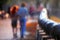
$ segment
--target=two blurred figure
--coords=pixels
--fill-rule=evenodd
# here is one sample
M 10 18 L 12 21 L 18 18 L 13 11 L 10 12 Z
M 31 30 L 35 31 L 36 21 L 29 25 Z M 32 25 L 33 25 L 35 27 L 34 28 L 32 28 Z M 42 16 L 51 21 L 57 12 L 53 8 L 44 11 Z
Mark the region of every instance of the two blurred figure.
M 21 3 L 21 5 L 18 10 L 16 9 L 16 6 L 13 7 L 13 9 L 11 9 L 12 11 L 11 11 L 11 18 L 12 20 L 11 20 L 11 24 L 13 29 L 13 35 L 15 39 L 17 37 L 17 20 L 19 19 L 19 22 L 20 22 L 20 30 L 21 30 L 20 34 L 21 34 L 21 38 L 24 38 L 24 35 L 26 31 L 26 18 L 25 17 L 28 14 L 28 11 L 26 7 L 26 3 L 25 2 Z M 16 10 L 17 10 L 17 11 Z

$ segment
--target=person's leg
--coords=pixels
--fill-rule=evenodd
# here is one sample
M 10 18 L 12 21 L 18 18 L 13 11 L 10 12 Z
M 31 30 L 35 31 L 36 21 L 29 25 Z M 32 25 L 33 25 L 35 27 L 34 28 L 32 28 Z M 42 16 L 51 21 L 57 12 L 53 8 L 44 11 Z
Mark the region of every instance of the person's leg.
M 16 28 L 13 28 L 13 39 L 17 39 L 17 32 Z
M 13 39 L 14 37 L 14 28 L 12 28 L 13 34 Z
M 17 20 L 12 20 L 12 24 L 13 32 L 13 37 L 16 38 L 17 36 Z
M 17 37 L 17 19 L 15 19 L 15 37 Z
M 20 21 L 21 25 L 21 36 L 23 39 L 26 29 L 26 19 L 24 18 Z

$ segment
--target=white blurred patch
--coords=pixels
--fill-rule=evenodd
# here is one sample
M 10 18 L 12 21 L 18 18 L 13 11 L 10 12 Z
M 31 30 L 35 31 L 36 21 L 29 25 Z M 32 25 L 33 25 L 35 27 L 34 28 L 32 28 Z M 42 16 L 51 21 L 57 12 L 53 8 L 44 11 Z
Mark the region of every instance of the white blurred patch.
M 25 34 L 26 36 L 30 34 L 30 33 L 26 31 Z
M 7 19 L 9 16 L 9 14 L 7 12 L 5 16 Z
M 2 14 L 1 10 L 0 13 L 1 14 Z
M 44 7 L 43 10 L 42 10 L 40 15 L 40 19 L 43 19 L 46 18 L 44 19 L 48 18 L 47 11 L 46 7 L 45 9 Z
M 28 20 L 27 24 L 28 23 L 33 22 L 37 22 L 37 20 Z

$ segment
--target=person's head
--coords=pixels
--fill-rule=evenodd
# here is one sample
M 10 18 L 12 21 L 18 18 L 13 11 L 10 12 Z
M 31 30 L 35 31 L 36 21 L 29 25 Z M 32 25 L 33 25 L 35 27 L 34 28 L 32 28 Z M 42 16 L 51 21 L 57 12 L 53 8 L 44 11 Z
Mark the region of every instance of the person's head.
M 16 7 L 14 5 L 13 10 L 16 10 Z
M 24 3 L 23 1 L 21 4 L 21 7 L 25 7 L 26 5 L 25 1 Z
M 16 11 L 16 7 L 14 6 L 11 11 L 12 14 L 13 12 L 13 15 Z

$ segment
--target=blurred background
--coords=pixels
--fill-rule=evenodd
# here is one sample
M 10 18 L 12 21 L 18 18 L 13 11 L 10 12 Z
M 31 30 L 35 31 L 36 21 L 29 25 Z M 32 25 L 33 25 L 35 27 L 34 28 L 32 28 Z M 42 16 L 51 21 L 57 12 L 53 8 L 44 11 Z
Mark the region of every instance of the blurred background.
M 28 3 L 28 4 L 33 3 L 37 8 L 37 4 L 38 6 L 41 2 L 44 6 L 45 7 L 47 8 L 49 12 L 49 16 L 52 16 L 50 17 L 51 19 L 56 20 L 52 18 L 54 18 L 55 17 L 56 18 L 56 16 L 58 20 L 60 18 L 59 14 L 60 16 L 60 0 L 0 0 L 0 10 L 5 10 L 3 11 L 8 12 L 9 7 L 10 7 L 15 4 L 19 5 L 22 1 L 24 1 Z M 60 20 L 56 21 L 59 22 L 59 21 Z M 53 16 L 54 16 L 54 17 L 53 17 Z
M 53 20 L 59 23 L 60 22 L 60 0 L 0 0 L 0 40 L 2 40 L 2 39 L 5 40 L 6 39 L 7 40 L 7 39 L 12 39 L 14 37 L 12 36 L 11 19 L 10 19 L 10 12 L 9 11 L 10 11 L 10 7 L 12 7 L 13 5 L 17 5 L 20 6 L 21 2 L 25 1 L 27 3 L 27 8 L 29 8 L 30 4 L 32 3 L 34 5 L 34 7 L 36 7 L 36 9 L 38 8 L 38 6 L 41 4 L 41 6 L 44 6 L 48 10 L 48 17 L 49 17 L 49 19 Z M 28 37 L 28 39 L 32 39 L 35 40 L 36 37 L 36 31 L 37 30 L 36 27 L 37 27 L 37 24 L 38 24 L 37 21 L 39 21 L 37 20 L 38 19 L 38 15 L 37 15 L 38 13 L 37 12 L 34 14 L 34 19 L 31 19 L 30 15 L 28 16 L 27 23 L 26 23 L 26 26 L 27 26 L 27 31 L 28 33 L 27 34 L 29 35 L 27 37 Z M 17 25 L 18 25 L 17 28 L 18 28 L 18 31 L 17 34 L 18 36 L 21 35 L 19 34 L 20 30 L 19 30 L 19 20 Z M 37 11 L 37 10 L 36 10 Z M 33 22 L 34 21 L 34 22 Z

